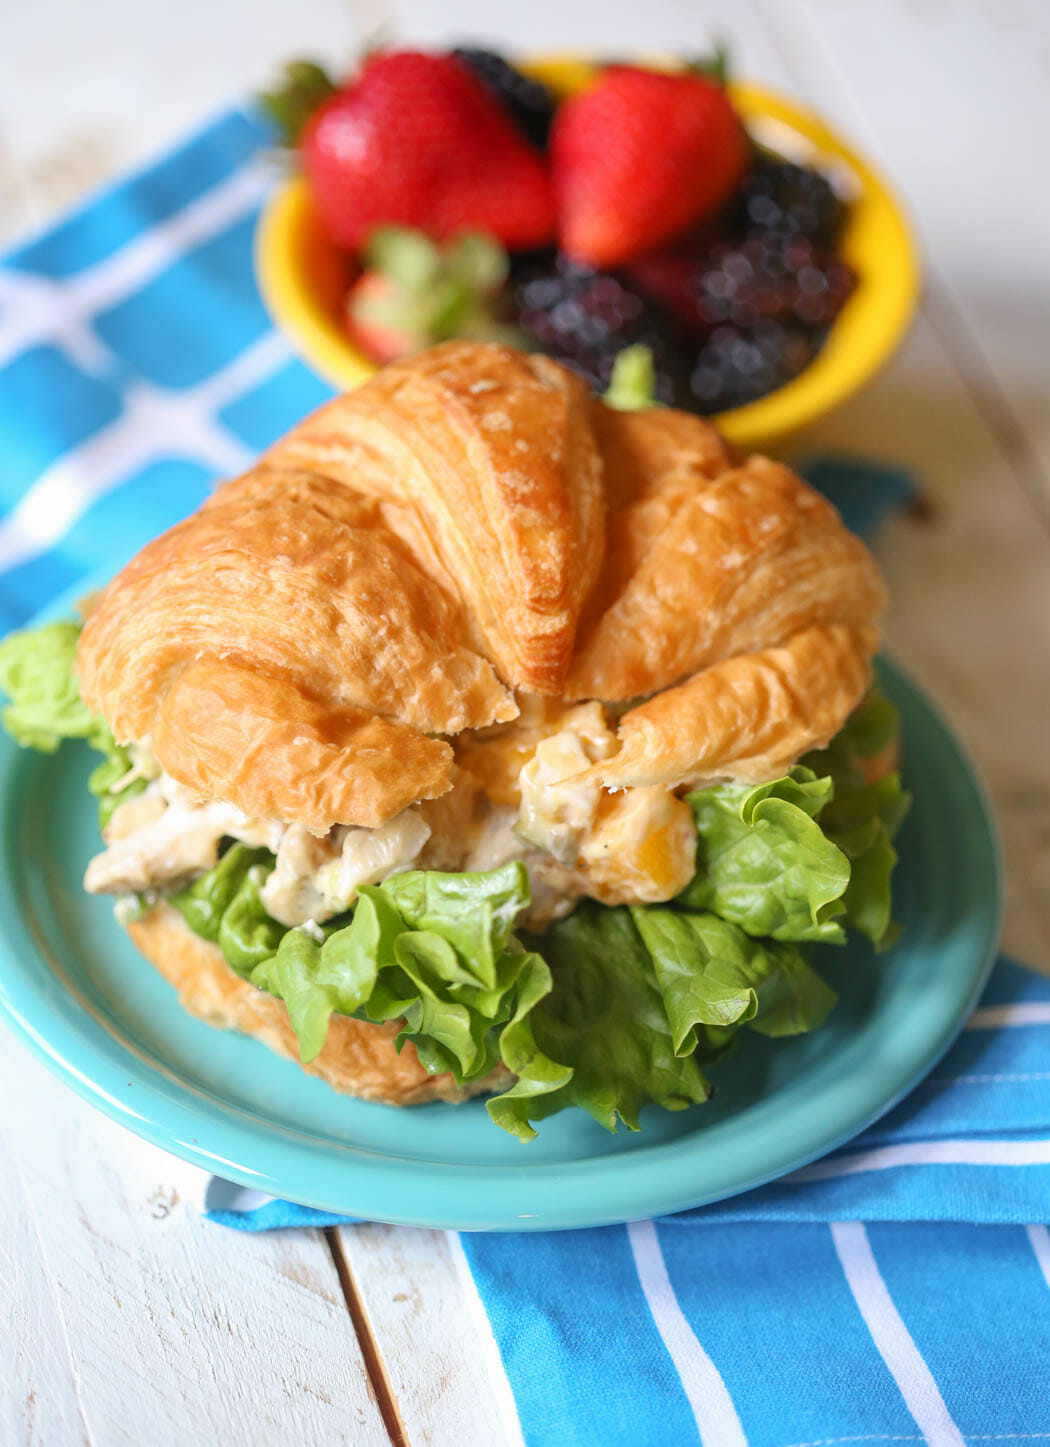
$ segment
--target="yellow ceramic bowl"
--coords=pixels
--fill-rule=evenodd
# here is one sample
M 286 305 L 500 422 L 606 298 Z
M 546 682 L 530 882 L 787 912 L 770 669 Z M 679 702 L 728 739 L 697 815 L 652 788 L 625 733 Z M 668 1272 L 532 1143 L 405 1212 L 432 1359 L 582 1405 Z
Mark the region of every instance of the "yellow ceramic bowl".
M 850 202 L 840 250 L 857 274 L 858 282 L 817 357 L 796 379 L 753 403 L 722 413 L 713 419 L 725 435 L 745 451 L 768 450 L 827 414 L 875 375 L 904 335 L 918 301 L 919 275 L 915 244 L 901 207 L 874 169 L 839 138 L 815 114 L 768 90 L 736 83 L 730 88 L 733 102 L 756 141 L 792 159 L 813 162 L 840 178 Z M 350 340 L 341 325 L 342 304 L 352 277 L 352 262 L 328 241 L 313 211 L 306 182 L 298 178 L 278 187 L 261 215 L 256 242 L 256 264 L 261 293 L 274 319 L 310 365 L 337 388 L 348 389 L 362 383 L 377 368 Z M 580 59 L 558 57 L 530 62 L 526 68 L 564 95 L 584 87 L 595 69 Z

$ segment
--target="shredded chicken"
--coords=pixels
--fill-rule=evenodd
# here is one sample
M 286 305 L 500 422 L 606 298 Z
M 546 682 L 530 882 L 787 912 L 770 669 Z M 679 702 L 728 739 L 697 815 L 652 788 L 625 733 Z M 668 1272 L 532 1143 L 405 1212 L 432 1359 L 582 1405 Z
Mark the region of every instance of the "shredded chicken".
M 145 791 L 116 806 L 103 836 L 108 848 L 89 863 L 84 883 L 88 892 L 128 894 L 164 886 L 173 888 L 212 868 L 217 861 L 220 842 L 228 836 L 254 846 L 276 851 L 285 827 L 273 821 L 250 819 L 232 804 L 217 802 L 201 804 L 189 791 L 165 774 L 156 774 Z M 145 768 L 139 777 L 150 777 Z
M 261 900 L 270 915 L 279 922 L 290 925 L 323 921 L 347 909 L 356 899 L 360 885 L 375 884 L 412 865 L 430 836 L 430 829 L 416 809 L 406 809 L 380 828 L 336 828 L 321 840 L 311 835 L 299 824 L 287 827 L 277 852 L 275 867 L 261 890 Z
M 229 804 L 216 803 L 190 810 L 170 805 L 156 818 L 115 841 L 89 863 L 84 882 L 87 891 L 127 894 L 164 884 L 176 885 L 210 869 L 217 863 L 220 842 L 236 825 L 241 813 Z
M 260 898 L 268 913 L 279 922 L 291 925 L 328 918 L 324 908 L 324 898 L 319 885 L 319 871 L 333 860 L 338 848 L 334 833 L 320 838 L 312 834 L 299 824 L 292 824 L 285 830 L 276 853 L 275 867 L 260 890 Z
M 224 837 L 273 851 L 276 861 L 260 892 L 265 909 L 280 923 L 319 931 L 320 924 L 352 906 L 362 885 L 377 883 L 412 868 L 485 871 L 519 859 L 529 872 L 532 902 L 521 923 L 534 931 L 569 912 L 583 893 L 609 904 L 668 900 L 692 878 L 697 838 L 689 805 L 660 787 L 632 788 L 613 795 L 580 774 L 615 751 L 615 738 L 604 706 L 595 702 L 556 711 L 551 705 L 526 710 L 526 728 L 483 731 L 469 741 L 452 790 L 441 798 L 410 807 L 377 829 L 336 826 L 320 838 L 298 823 L 248 818 L 230 804 L 202 802 L 155 766 L 146 744 L 135 753 L 135 775 L 150 780 L 145 791 L 117 807 L 105 832 L 106 850 L 90 863 L 84 885 L 90 891 L 123 894 L 173 889 L 214 866 Z

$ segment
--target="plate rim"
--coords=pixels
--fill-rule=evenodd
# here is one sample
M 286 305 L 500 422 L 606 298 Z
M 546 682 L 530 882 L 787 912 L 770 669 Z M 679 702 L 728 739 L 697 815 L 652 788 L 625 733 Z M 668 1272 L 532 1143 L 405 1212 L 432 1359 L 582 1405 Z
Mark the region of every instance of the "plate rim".
M 697 1190 L 684 1166 L 704 1145 L 703 1134 L 691 1133 L 628 1153 L 610 1152 L 575 1161 L 485 1165 L 387 1157 L 367 1146 L 323 1147 L 298 1131 L 197 1086 L 133 1048 L 59 978 L 59 1009 L 46 984 L 22 969 L 17 955 L 26 946 L 45 956 L 49 983 L 55 978 L 46 945 L 35 936 L 8 869 L 0 870 L 0 1014 L 46 1066 L 81 1098 L 139 1136 L 197 1166 L 243 1185 L 330 1212 L 398 1225 L 467 1230 L 536 1230 L 587 1228 L 680 1211 L 732 1197 L 775 1180 L 835 1150 L 889 1111 L 928 1074 L 959 1034 L 983 989 L 997 955 L 1002 915 L 1003 881 L 1001 849 L 987 790 L 953 730 L 903 669 L 884 658 L 880 663 L 916 705 L 962 771 L 984 830 L 972 848 L 984 854 L 991 869 L 987 902 L 966 981 L 938 1022 L 921 1054 L 895 1073 L 887 1089 L 853 1090 L 850 1109 L 836 1114 L 831 1129 L 812 1132 L 804 1150 L 791 1145 L 792 1132 L 784 1131 L 784 1147 L 749 1170 L 737 1170 L 715 1190 Z M 16 744 L 3 740 L 10 761 L 0 764 L 0 801 L 8 794 L 19 770 L 25 767 Z M 422 1193 L 429 1202 L 441 1178 L 442 1213 L 412 1204 Z M 342 1167 L 354 1173 L 355 1207 L 348 1206 Z M 514 1204 L 527 1191 L 538 1209 L 525 1214 Z M 40 616 L 56 617 L 58 602 Z

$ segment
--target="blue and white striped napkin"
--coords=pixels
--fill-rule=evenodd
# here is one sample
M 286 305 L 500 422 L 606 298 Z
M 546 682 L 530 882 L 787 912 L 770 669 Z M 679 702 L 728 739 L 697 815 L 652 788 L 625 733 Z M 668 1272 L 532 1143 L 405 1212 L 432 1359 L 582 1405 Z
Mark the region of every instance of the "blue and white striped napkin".
M 704 1447 L 820 1447 L 857 1442 L 1026 1443 L 1050 1438 L 1050 998 L 1050 981 L 1001 960 L 972 1024 L 938 1068 L 903 1104 L 847 1147 L 773 1185 L 673 1219 L 568 1234 L 462 1236 L 461 1249 L 495 1337 L 513 1426 L 531 1447 L 647 1447 L 703 1442 Z M 270 327 L 252 279 L 251 237 L 268 176 L 256 153 L 267 132 L 251 114 L 233 110 L 155 166 L 111 190 L 0 264 L 0 631 L 20 624 L 58 593 L 102 569 L 116 569 L 152 536 L 196 507 L 218 476 L 230 475 L 329 393 Z M 909 490 L 906 477 L 884 469 L 828 462 L 809 473 L 862 531 Z M 332 1220 L 289 1203 L 246 1201 L 218 1181 L 210 1189 L 213 1219 L 251 1231 Z

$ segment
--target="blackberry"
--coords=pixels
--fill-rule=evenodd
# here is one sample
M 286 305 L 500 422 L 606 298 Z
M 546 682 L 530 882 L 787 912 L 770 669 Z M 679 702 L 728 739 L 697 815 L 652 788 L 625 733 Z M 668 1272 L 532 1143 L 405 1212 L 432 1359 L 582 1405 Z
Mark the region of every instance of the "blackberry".
M 802 236 L 824 245 L 830 245 L 837 237 L 844 211 L 844 205 L 825 176 L 818 172 L 759 151 L 753 166 L 742 182 L 729 217 L 729 227 L 734 234 L 771 233 Z
M 604 392 L 609 384 L 616 355 L 628 345 L 643 344 L 652 351 L 655 376 L 655 397 L 673 406 L 687 400 L 691 356 L 669 314 L 622 274 L 598 271 L 558 254 L 543 260 L 533 258 L 528 266 L 514 269 L 511 282 L 517 322 L 537 349 L 565 363 L 584 377 L 595 391 Z
M 826 335 L 824 331 L 795 324 L 784 325 L 775 321 L 762 321 L 749 328 L 723 324 L 713 330 L 697 356 L 689 381 L 690 407 L 703 415 L 709 415 L 754 401 L 790 381 L 803 370 L 818 352 Z
M 509 113 L 526 138 L 541 150 L 546 149 L 556 104 L 554 94 L 541 83 L 517 70 L 499 54 L 481 49 L 457 48 L 452 52 L 493 94 Z
M 856 280 L 851 269 L 838 256 L 803 235 L 772 233 L 748 236 L 740 242 L 718 241 L 708 248 L 698 260 L 691 286 L 699 321 L 710 328 L 726 324 L 745 328 L 768 322 L 824 329 L 832 322 L 853 289 Z
M 698 321 L 710 330 L 695 360 L 689 383 L 692 406 L 705 414 L 743 405 L 790 381 L 808 365 L 823 344 L 829 328 L 853 289 L 856 280 L 850 268 L 831 250 L 799 232 L 770 231 L 750 234 L 738 241 L 720 240 L 710 245 L 698 260 L 690 283 Z

